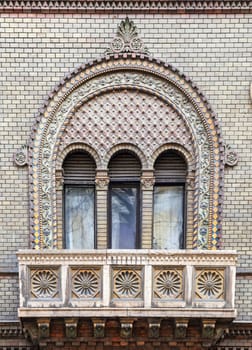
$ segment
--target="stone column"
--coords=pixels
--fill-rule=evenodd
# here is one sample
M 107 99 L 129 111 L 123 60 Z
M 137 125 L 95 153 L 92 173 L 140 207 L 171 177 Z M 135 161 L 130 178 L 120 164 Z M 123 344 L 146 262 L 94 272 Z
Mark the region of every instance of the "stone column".
M 64 230 L 63 225 L 64 219 L 63 215 L 64 202 L 63 204 L 64 199 L 63 188 L 64 184 L 63 169 L 58 169 L 60 170 L 56 170 L 56 174 L 55 178 L 56 182 L 56 208 L 57 226 L 55 222 L 53 229 L 58 231 L 57 232 L 57 248 L 60 249 L 64 248 Z
M 109 179 L 107 170 L 101 170 L 97 169 L 95 182 L 96 184 L 96 221 L 97 243 L 97 249 L 107 249 L 107 238 L 108 224 L 107 226 L 108 219 L 108 215 L 107 210 L 108 212 L 107 203 L 108 189 Z
M 194 226 L 195 224 L 193 220 L 194 216 L 194 190 L 195 192 L 194 185 L 194 176 L 187 176 L 186 180 L 185 195 L 185 244 L 185 248 L 190 249 L 194 248 L 193 245 L 193 233 L 195 228 Z
M 154 178 L 153 171 L 148 170 L 143 170 L 141 179 L 142 201 L 142 243 L 141 248 L 144 249 L 151 249 L 152 247 L 152 236 L 153 214 L 153 194 Z

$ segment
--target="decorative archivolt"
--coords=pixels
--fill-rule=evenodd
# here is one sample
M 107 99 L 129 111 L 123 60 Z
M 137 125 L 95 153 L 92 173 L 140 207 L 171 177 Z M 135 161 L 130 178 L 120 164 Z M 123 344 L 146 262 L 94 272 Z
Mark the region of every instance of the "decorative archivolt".
M 204 97 L 189 80 L 172 67 L 150 58 L 135 54 L 122 53 L 79 68 L 56 88 L 38 118 L 29 145 L 30 192 L 32 233 L 33 246 L 38 249 L 57 247 L 56 185 L 55 174 L 64 157 L 74 145 L 85 145 L 86 149 L 95 159 L 99 168 L 105 169 L 111 150 L 115 150 L 123 144 L 132 144 L 146 169 L 153 169 L 153 162 L 159 151 L 168 144 L 176 145 L 184 155 L 191 169 L 195 170 L 194 213 L 194 248 L 217 248 L 219 244 L 220 224 L 221 193 L 224 161 L 222 141 L 216 118 Z
M 70 144 L 61 152 L 57 156 L 55 169 L 56 167 L 56 170 L 61 170 L 62 168 L 63 162 L 67 155 L 70 153 L 77 151 L 83 151 L 88 153 L 94 160 L 96 164 L 96 168 L 97 166 L 99 168 L 101 163 L 100 158 L 98 154 L 94 149 L 94 148 L 84 143 L 77 142 L 76 144 L 75 142 Z
M 179 144 L 173 143 L 168 143 L 161 146 L 157 149 L 156 149 L 151 158 L 153 162 L 153 166 L 154 168 L 154 163 L 160 154 L 164 152 L 169 150 L 173 150 L 177 152 L 183 157 L 186 162 L 188 170 L 188 174 L 189 173 L 195 172 L 195 159 L 193 156 L 186 148 Z

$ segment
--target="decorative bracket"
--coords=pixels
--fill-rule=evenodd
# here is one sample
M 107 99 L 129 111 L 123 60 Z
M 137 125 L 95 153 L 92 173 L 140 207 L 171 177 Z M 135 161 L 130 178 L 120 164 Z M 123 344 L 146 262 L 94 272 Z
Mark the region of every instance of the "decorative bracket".
M 14 161 L 16 165 L 21 167 L 27 165 L 28 163 L 28 146 L 26 145 L 22 145 L 20 149 L 15 152 L 14 157 Z
M 121 319 L 120 321 L 121 325 L 121 329 L 120 334 L 121 338 L 130 338 L 132 336 L 133 326 L 134 319 Z
M 35 322 L 23 322 L 23 331 L 26 339 L 28 339 L 33 343 L 31 344 L 36 345 L 38 342 L 38 328 Z
M 69 338 L 76 338 L 77 336 L 77 325 L 78 321 L 75 319 L 65 319 L 65 325 L 66 337 Z
M 130 21 L 128 17 L 126 17 L 126 19 L 121 21 L 120 25 L 118 27 L 116 36 L 112 41 L 109 48 L 106 50 L 105 54 L 113 54 L 127 52 L 141 53 L 142 54 L 147 55 L 149 54 L 148 50 L 144 45 L 142 41 L 138 36 L 138 33 L 137 28 L 133 21 Z
M 185 338 L 186 336 L 188 325 L 188 320 L 186 319 L 176 319 L 175 322 L 175 337 L 178 338 Z
M 94 336 L 96 338 L 103 338 L 105 335 L 105 320 L 97 319 L 93 319 L 92 322 L 93 322 Z
M 202 337 L 208 339 L 212 339 L 214 337 L 215 331 L 215 327 L 216 321 L 214 320 L 202 320 Z
M 234 151 L 231 145 L 225 145 L 225 165 L 232 167 L 235 166 L 238 162 L 238 156 L 237 152 Z
M 161 321 L 159 320 L 150 320 L 149 323 L 149 338 L 159 338 L 159 334 Z
M 38 330 L 38 335 L 39 339 L 49 338 L 50 334 L 50 319 L 39 319 L 37 320 Z

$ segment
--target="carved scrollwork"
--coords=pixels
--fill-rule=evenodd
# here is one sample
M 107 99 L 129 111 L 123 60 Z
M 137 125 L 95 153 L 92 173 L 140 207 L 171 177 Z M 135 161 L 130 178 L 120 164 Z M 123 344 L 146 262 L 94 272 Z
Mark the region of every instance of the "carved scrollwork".
M 111 54 L 115 53 L 128 52 L 142 53 L 147 55 L 149 53 L 147 48 L 144 45 L 142 41 L 138 36 L 138 33 L 137 28 L 133 21 L 130 21 L 128 17 L 126 17 L 126 19 L 121 21 L 120 25 L 118 27 L 117 31 L 117 35 L 112 41 L 110 45 L 110 48 L 106 50 L 105 54 Z
M 28 149 L 27 145 L 23 145 L 20 149 L 16 151 L 16 153 L 14 155 L 14 162 L 15 162 L 17 166 L 24 166 L 28 164 Z

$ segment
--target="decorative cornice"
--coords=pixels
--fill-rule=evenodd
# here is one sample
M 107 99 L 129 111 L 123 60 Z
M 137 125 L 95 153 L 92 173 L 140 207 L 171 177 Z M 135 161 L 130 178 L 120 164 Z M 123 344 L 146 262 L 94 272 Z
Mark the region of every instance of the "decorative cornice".
M 202 266 L 209 266 L 210 263 L 213 267 L 220 264 L 227 266 L 235 265 L 237 260 L 237 254 L 233 251 L 223 250 L 216 251 L 208 250 L 175 250 L 171 251 L 163 250 L 146 250 L 142 249 L 134 250 L 109 250 L 86 250 L 84 255 L 82 250 L 73 250 L 69 251 L 65 250 L 40 250 L 36 251 L 32 250 L 20 250 L 17 254 L 19 262 L 34 265 L 47 263 L 48 264 L 56 264 L 63 261 L 66 262 L 72 261 L 76 264 L 83 263 L 92 262 L 98 265 L 102 265 L 106 263 L 110 264 L 129 265 L 142 265 L 146 263 L 177 265 L 188 265 L 199 264 Z
M 127 0 L 123 1 L 119 0 L 68 0 L 41 0 L 43 1 L 35 0 L 0 0 L 0 11 L 13 12 L 11 11 L 20 12 L 32 11 L 35 12 L 79 12 L 96 12 L 100 11 L 105 12 L 125 11 L 152 12 L 183 13 L 203 13 L 207 12 L 222 13 L 237 13 L 244 12 L 248 13 L 252 12 L 252 4 L 251 0 L 240 1 L 238 0 L 231 1 L 227 0 L 219 0 L 215 1 L 211 0 L 195 0 L 155 0 L 133 1 Z
M 0 324 L 0 339 L 5 338 L 13 338 L 22 337 L 23 335 L 22 329 L 19 323 L 17 324 Z

